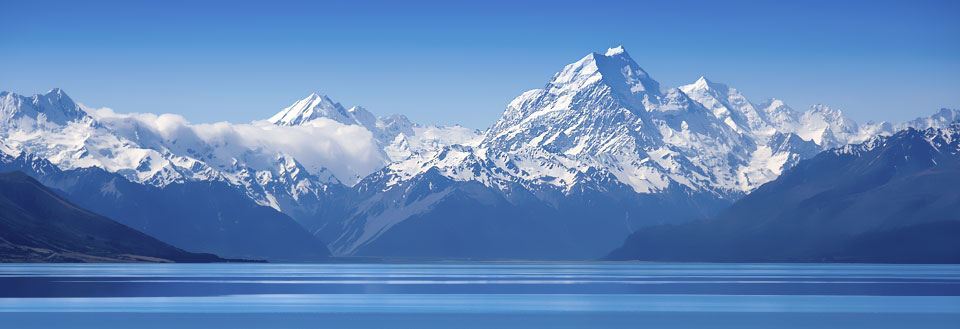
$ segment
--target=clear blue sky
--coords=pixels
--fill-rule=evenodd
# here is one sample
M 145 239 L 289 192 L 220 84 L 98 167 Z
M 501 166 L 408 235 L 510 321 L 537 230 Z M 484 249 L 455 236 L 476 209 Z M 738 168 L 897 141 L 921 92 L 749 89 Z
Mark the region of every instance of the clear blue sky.
M 668 87 L 691 82 L 701 75 L 737 87 L 755 101 L 778 96 L 799 110 L 817 102 L 839 107 L 858 120 L 902 120 L 935 112 L 940 107 L 960 107 L 960 1 L 621 1 L 507 1 L 369 2 L 360 0 L 318 3 L 271 1 L 255 4 L 244 1 L 0 1 L 0 90 L 31 94 L 61 86 L 77 100 L 92 106 L 108 106 L 120 112 L 178 112 L 194 122 L 230 121 L 241 122 L 264 118 L 316 89 L 347 105 L 363 105 L 377 114 L 402 113 L 421 123 L 460 123 L 480 129 L 497 119 L 508 101 L 525 90 L 540 87 L 564 65 L 591 52 L 622 44 L 651 75 Z

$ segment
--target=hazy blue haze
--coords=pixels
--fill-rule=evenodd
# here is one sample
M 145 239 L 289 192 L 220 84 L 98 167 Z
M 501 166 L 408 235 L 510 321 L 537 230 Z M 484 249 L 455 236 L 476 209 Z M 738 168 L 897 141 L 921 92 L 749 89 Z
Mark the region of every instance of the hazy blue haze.
M 524 90 L 540 87 L 558 68 L 588 53 L 622 43 L 645 69 L 668 87 L 693 82 L 701 73 L 739 88 L 755 100 L 776 96 L 801 109 L 818 101 L 842 108 L 859 120 L 902 120 L 931 113 L 941 106 L 960 107 L 960 3 L 953 1 L 658 1 L 558 1 L 394 2 L 341 1 L 317 3 L 278 0 L 260 4 L 232 1 L 93 1 L 3 1 L 0 23 L 0 89 L 29 94 L 60 86 L 86 105 L 111 107 L 122 112 L 179 112 L 194 122 L 229 121 L 241 122 L 262 118 L 317 89 L 347 104 L 362 104 L 376 113 L 403 113 L 420 122 L 458 122 L 481 129 L 494 121 L 508 101 Z
M 209 264 L 141 265 L 19 264 L 0 265 L 0 320 L 4 325 L 59 328 L 166 327 L 189 328 L 230 327 L 273 328 L 300 327 L 377 328 L 537 328 L 632 328 L 648 326 L 663 328 L 729 327 L 734 328 L 852 328 L 948 328 L 960 321 L 960 267 L 953 265 L 723 264 L 610 263 L 513 263 L 355 264 Z

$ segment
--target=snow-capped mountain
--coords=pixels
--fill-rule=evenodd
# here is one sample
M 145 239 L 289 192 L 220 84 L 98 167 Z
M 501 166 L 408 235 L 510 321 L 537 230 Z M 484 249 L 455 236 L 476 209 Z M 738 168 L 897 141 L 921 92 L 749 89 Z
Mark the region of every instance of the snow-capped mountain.
M 769 136 L 779 131 L 783 131 L 780 120 L 771 121 L 765 108 L 758 108 L 736 89 L 730 87 L 724 84 L 713 82 L 704 77 L 700 77 L 696 82 L 679 87 L 682 92 L 708 109 L 716 117 L 733 130 L 745 134 L 753 134 L 759 136 Z
M 896 131 L 904 130 L 908 128 L 912 128 L 920 130 L 925 130 L 930 128 L 939 129 L 949 128 L 953 124 L 960 121 L 960 110 L 956 109 L 952 109 L 942 108 L 936 113 L 928 117 L 921 117 L 910 121 L 895 125 L 895 128 L 891 129 L 888 128 L 887 131 L 891 130 Z M 874 124 L 880 126 L 891 126 L 888 123 Z
M 240 189 L 221 181 L 193 181 L 172 183 L 162 187 L 128 181 L 124 176 L 95 167 L 62 170 L 47 160 L 25 153 L 15 157 L 0 153 L 0 172 L 19 171 L 33 177 L 77 205 L 108 217 L 130 227 L 182 249 L 197 252 L 205 252 L 233 258 L 281 260 L 314 260 L 326 258 L 329 253 L 324 243 L 288 216 L 268 207 L 257 205 Z
M 757 106 L 737 90 L 702 77 L 692 84 L 665 90 L 629 57 L 621 46 L 602 54 L 592 53 L 558 72 L 546 87 L 526 92 L 511 102 L 502 116 L 484 135 L 482 140 L 469 148 L 469 158 L 493 162 L 505 176 L 492 175 L 464 176 L 460 159 L 444 161 L 438 157 L 397 162 L 390 165 L 398 177 L 409 177 L 433 168 L 449 167 L 449 178 L 490 182 L 519 180 L 530 185 L 548 184 L 569 189 L 578 183 L 578 175 L 595 170 L 609 173 L 639 193 L 655 193 L 674 183 L 693 190 L 709 191 L 723 197 L 736 197 L 772 179 L 797 159 L 796 155 L 809 156 L 817 149 L 861 141 L 873 135 L 861 133 L 856 123 L 838 111 L 819 105 L 806 112 L 796 112 L 777 99 Z M 792 141 L 789 145 L 811 142 L 818 147 L 797 145 L 804 153 L 784 148 L 783 141 Z M 457 153 L 459 149 L 452 149 L 447 153 Z
M 411 122 L 406 116 L 398 114 L 378 117 L 360 106 L 347 108 L 327 96 L 312 92 L 307 97 L 288 106 L 267 120 L 272 125 L 294 129 L 306 127 L 331 120 L 350 127 L 360 128 L 372 135 L 377 157 L 384 165 L 390 162 L 428 157 L 447 145 L 468 145 L 476 143 L 480 135 L 479 131 L 457 125 L 449 126 L 424 125 Z M 268 181 L 260 186 L 268 186 L 276 191 L 273 195 L 289 196 L 277 207 L 296 219 L 310 231 L 316 231 L 327 225 L 331 221 L 330 217 L 344 217 L 343 212 L 349 204 L 352 193 L 349 187 L 374 170 L 370 170 L 362 174 L 359 172 L 348 179 L 340 180 L 345 184 L 316 184 L 314 179 L 296 184 Z M 290 190 L 292 185 L 312 185 L 298 190 Z M 319 191 L 310 186 L 321 186 L 324 191 Z
M 316 120 L 329 119 L 343 124 L 360 126 L 371 132 L 383 152 L 382 156 L 392 162 L 428 155 L 446 145 L 470 145 L 476 143 L 481 135 L 479 131 L 457 125 L 447 126 L 422 125 L 411 122 L 406 116 L 398 114 L 381 117 L 377 117 L 362 107 L 355 106 L 348 109 L 324 95 L 313 93 L 285 108 L 266 121 L 283 126 L 295 126 L 308 124 Z
M 590 54 L 558 71 L 543 88 L 525 92 L 508 104 L 500 119 L 483 132 L 459 126 L 434 126 L 414 123 L 402 115 L 377 116 L 358 105 L 349 108 L 317 92 L 288 106 L 266 120 L 247 123 L 192 124 L 176 114 L 120 114 L 108 109 L 91 109 L 76 103 L 59 89 L 30 97 L 0 92 L 0 154 L 41 158 L 64 170 L 99 168 L 135 183 L 162 189 L 174 183 L 213 182 L 235 188 L 255 203 L 281 211 L 330 244 L 330 249 L 338 255 L 479 257 L 578 258 L 601 256 L 637 228 L 652 224 L 704 218 L 782 174 L 787 169 L 825 149 L 864 141 L 908 127 L 942 127 L 960 118 L 960 111 L 944 109 L 932 116 L 900 124 L 880 123 L 859 124 L 838 110 L 820 104 L 801 112 L 776 99 L 755 103 L 738 89 L 701 77 L 689 85 L 665 88 L 631 58 L 622 46 Z
M 956 263 L 960 257 L 960 243 L 956 238 L 960 228 L 960 130 L 960 122 L 918 130 L 909 128 L 888 136 L 875 136 L 862 143 L 848 145 L 822 152 L 810 159 L 805 160 L 772 182 L 764 185 L 709 220 L 640 230 L 627 239 L 625 244 L 611 254 L 611 258 L 656 261 L 835 261 L 858 262 Z
M 59 88 L 46 93 L 27 97 L 7 92 L 0 93 L 0 152 L 14 157 L 25 154 L 48 160 L 62 169 L 99 168 L 121 175 L 132 182 L 159 187 L 193 181 L 211 181 L 222 182 L 240 189 L 258 204 L 271 207 L 304 222 L 320 222 L 327 200 L 336 200 L 361 178 L 387 164 L 393 158 L 406 158 L 426 154 L 444 145 L 466 143 L 478 136 L 477 131 L 458 126 L 442 127 L 414 124 L 401 114 L 378 119 L 361 107 L 346 109 L 327 97 L 313 94 L 283 110 L 267 121 L 244 124 L 190 124 L 177 115 L 119 114 L 107 109 L 90 109 L 76 103 Z
M 704 78 L 678 88 L 664 88 L 633 60 L 621 46 L 602 53 L 592 53 L 560 70 L 544 88 L 528 91 L 511 101 L 501 118 L 473 145 L 450 145 L 430 156 L 397 161 L 361 181 L 356 188 L 360 199 L 345 221 L 327 227 L 333 232 L 321 233 L 335 254 L 384 256 L 395 255 L 439 257 L 449 255 L 427 247 L 460 245 L 461 257 L 509 257 L 521 254 L 541 258 L 550 250 L 523 251 L 527 242 L 504 233 L 479 239 L 461 230 L 496 230 L 476 222 L 486 221 L 503 230 L 531 230 L 526 237 L 540 239 L 556 254 L 572 255 L 576 252 L 564 249 L 576 243 L 582 257 L 603 249 L 608 241 L 617 241 L 637 227 L 664 222 L 701 218 L 780 175 L 784 170 L 826 148 L 863 141 L 877 134 L 890 134 L 889 124 L 861 126 L 837 110 L 818 105 L 805 112 L 795 111 L 781 101 L 771 100 L 757 105 L 736 89 Z M 533 228 L 515 222 L 516 215 L 543 222 Z M 490 244 L 514 244 L 503 254 L 492 253 Z M 550 225 L 580 230 L 577 232 L 544 230 Z M 459 244 L 447 240 L 449 236 L 460 236 Z M 575 212 L 591 219 L 571 218 Z M 599 203 L 609 207 L 600 214 Z
M 280 209 L 282 205 L 296 204 L 306 194 L 321 194 L 328 184 L 339 184 L 338 179 L 326 168 L 314 162 L 310 170 L 282 150 L 264 145 L 247 145 L 230 135 L 238 133 L 211 134 L 206 130 L 220 128 L 217 124 L 197 129 L 186 124 L 181 118 L 170 115 L 118 115 L 109 111 L 96 111 L 84 108 L 73 101 L 61 90 L 56 89 L 46 94 L 27 97 L 5 92 L 0 99 L 0 108 L 5 126 L 0 133 L 3 152 L 15 156 L 25 153 L 45 158 L 63 169 L 99 167 L 122 175 L 133 182 L 161 187 L 174 183 L 193 181 L 221 181 L 243 188 L 249 197 L 261 204 Z M 383 164 L 382 158 L 375 158 L 375 167 Z M 248 125 L 244 130 L 259 130 L 253 125 Z
M 788 158 L 797 158 L 783 138 L 770 138 L 775 131 L 754 131 L 752 127 L 765 124 L 755 114 L 753 124 L 740 108 L 727 109 L 730 89 L 717 90 L 704 79 L 689 87 L 703 100 L 710 99 L 709 108 L 678 89 L 662 90 L 660 84 L 635 63 L 621 46 L 602 54 L 592 53 L 560 70 L 544 88 L 525 92 L 510 103 L 501 118 L 486 133 L 476 146 L 450 146 L 428 158 L 415 158 L 393 163 L 359 184 L 363 200 L 346 223 L 340 224 L 342 236 L 326 236 L 335 254 L 375 254 L 364 249 L 396 250 L 404 246 L 383 247 L 376 240 L 394 239 L 398 243 L 414 237 L 390 237 L 392 232 L 421 231 L 426 228 L 403 228 L 411 218 L 428 223 L 436 209 L 452 208 L 444 203 L 455 202 L 466 212 L 491 205 L 489 200 L 503 199 L 493 204 L 523 213 L 527 209 L 550 209 L 541 227 L 551 225 L 570 228 L 595 227 L 579 239 L 582 258 L 609 248 L 609 242 L 624 238 L 633 228 L 664 221 L 699 218 L 776 175 Z M 614 222 L 562 216 L 578 212 L 589 216 L 587 211 L 597 200 L 612 207 L 607 216 L 618 219 Z M 546 249 L 577 244 L 576 232 L 562 231 L 544 239 L 555 243 Z M 755 134 L 780 143 L 766 153 L 759 154 Z M 509 255 L 479 254 L 475 257 L 505 257 Z M 685 204 L 683 200 L 701 200 L 694 205 Z M 781 164 L 769 165 L 770 159 L 781 160 Z M 509 227 L 515 223 L 501 222 L 498 226 Z M 746 170 L 753 163 L 760 169 Z M 667 207 L 670 212 L 656 212 Z
M 58 87 L 43 95 L 35 95 L 31 97 L 23 97 L 6 91 L 0 92 L 0 121 L 4 126 L 17 127 L 28 127 L 38 125 L 52 124 L 63 125 L 70 122 L 82 120 L 86 117 L 86 113 L 78 106 Z
M 348 110 L 338 103 L 326 96 L 312 93 L 305 98 L 287 107 L 267 120 L 273 124 L 290 126 L 299 125 L 320 118 L 324 118 L 347 124 L 354 124 L 366 127 L 373 124 L 374 116 L 362 108 L 358 107 L 354 107 Z

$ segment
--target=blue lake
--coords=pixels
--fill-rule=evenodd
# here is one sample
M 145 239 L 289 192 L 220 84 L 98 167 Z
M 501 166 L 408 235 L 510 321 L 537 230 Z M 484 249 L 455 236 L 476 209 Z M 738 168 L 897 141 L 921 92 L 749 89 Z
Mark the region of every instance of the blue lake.
M 706 264 L 539 262 L 533 263 L 325 264 L 0 264 L 0 327 L 8 328 L 509 328 L 957 328 L 960 323 L 960 265 L 778 264 Z

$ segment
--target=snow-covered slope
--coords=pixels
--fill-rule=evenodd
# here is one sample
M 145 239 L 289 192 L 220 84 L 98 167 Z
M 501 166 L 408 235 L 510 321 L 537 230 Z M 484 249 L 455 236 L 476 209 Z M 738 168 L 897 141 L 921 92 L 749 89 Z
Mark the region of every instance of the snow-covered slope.
M 895 125 L 894 131 L 898 131 L 910 128 L 921 130 L 925 130 L 930 128 L 939 129 L 950 127 L 953 123 L 960 122 L 960 110 L 956 109 L 952 109 L 942 108 L 936 113 L 928 117 L 921 117 L 910 121 Z
M 406 116 L 398 114 L 377 117 L 362 107 L 355 106 L 348 109 L 324 95 L 313 93 L 284 109 L 266 121 L 277 125 L 286 126 L 308 125 L 317 120 L 329 119 L 343 124 L 359 126 L 369 131 L 374 137 L 383 153 L 383 157 L 393 162 L 429 155 L 448 145 L 471 145 L 476 143 L 481 135 L 479 131 L 457 125 L 447 126 L 422 125 L 411 122 Z
M 527 186 L 547 184 L 568 190 L 577 185 L 587 172 L 607 172 L 639 193 L 656 193 L 676 184 L 695 191 L 705 191 L 723 198 L 734 198 L 775 177 L 798 153 L 790 148 L 796 143 L 786 143 L 792 131 L 778 131 L 779 122 L 771 123 L 764 111 L 751 103 L 737 90 L 702 78 L 690 85 L 665 90 L 631 59 L 621 46 L 602 54 L 593 53 L 564 68 L 543 88 L 526 92 L 511 102 L 502 116 L 484 135 L 483 140 L 469 148 L 451 148 L 430 159 L 414 159 L 390 165 L 398 177 L 409 177 L 437 167 L 449 177 L 460 180 L 476 180 L 495 185 L 497 181 L 518 181 Z M 456 168 L 464 166 L 465 161 L 488 162 L 497 169 L 494 175 L 472 175 Z
M 334 101 L 325 95 L 320 95 L 316 93 L 312 93 L 305 98 L 285 108 L 267 120 L 273 124 L 290 126 L 295 125 L 299 125 L 320 118 L 325 118 L 345 124 L 354 124 L 363 126 L 372 115 L 361 108 L 352 108 L 349 111 L 340 104 Z
M 313 94 L 283 110 L 269 120 L 244 124 L 222 122 L 210 124 L 191 124 L 180 116 L 168 114 L 120 114 L 108 109 L 91 109 L 76 103 L 59 88 L 46 93 L 27 97 L 7 92 L 0 93 L 0 152 L 13 156 L 27 154 L 48 160 L 64 170 L 95 167 L 120 174 L 130 181 L 158 187 L 192 181 L 221 181 L 240 189 L 258 204 L 275 208 L 301 221 L 319 222 L 329 199 L 336 199 L 364 176 L 383 167 L 395 158 L 404 159 L 430 153 L 445 145 L 470 143 L 480 134 L 476 131 L 458 126 L 442 127 L 413 124 L 401 114 L 378 119 L 361 107 L 346 109 L 327 97 Z
M 376 159 L 381 161 L 380 166 L 376 168 L 364 167 L 357 170 L 350 177 L 339 179 L 345 184 L 317 184 L 315 180 L 308 179 L 299 182 L 295 179 L 285 179 L 289 183 L 268 181 L 260 185 L 279 192 L 272 195 L 290 196 L 277 201 L 280 209 L 297 220 L 311 232 L 330 227 L 329 223 L 345 216 L 345 211 L 356 201 L 349 187 L 364 177 L 390 163 L 407 160 L 428 158 L 448 145 L 473 145 L 480 139 L 480 131 L 456 125 L 448 126 L 424 125 L 411 122 L 406 116 L 399 114 L 378 117 L 360 106 L 346 107 L 326 96 L 314 92 L 306 97 L 283 109 L 266 121 L 280 129 L 307 129 L 312 126 L 332 121 L 353 129 L 359 129 L 370 134 Z M 302 186 L 298 190 L 290 186 Z M 322 191 L 313 187 L 320 186 Z
M 62 125 L 70 122 L 82 120 L 86 117 L 86 113 L 59 88 L 56 88 L 43 95 L 35 95 L 31 97 L 25 97 L 4 91 L 0 92 L 0 122 L 8 127 L 27 127 L 37 125 L 53 124 Z
M 565 214 L 596 208 L 598 201 L 618 210 L 606 212 L 603 216 L 620 218 L 616 224 L 597 217 L 592 224 L 607 236 L 583 234 L 581 249 L 591 250 L 605 239 L 618 240 L 634 228 L 658 222 L 698 218 L 778 177 L 784 170 L 826 148 L 863 141 L 875 135 L 892 133 L 890 123 L 859 125 L 838 111 L 819 104 L 802 113 L 775 99 L 757 105 L 736 89 L 701 77 L 694 83 L 676 88 L 664 88 L 634 61 L 621 46 L 602 53 L 592 53 L 558 71 L 544 88 L 524 92 L 510 103 L 500 119 L 486 131 L 477 143 L 447 146 L 430 156 L 400 159 L 361 181 L 357 188 L 359 199 L 347 220 L 332 225 L 334 232 L 323 233 L 335 254 L 388 255 L 409 249 L 410 255 L 443 256 L 405 245 L 414 241 L 428 245 L 438 238 L 415 234 L 447 226 L 442 234 L 460 236 L 455 227 L 469 227 L 475 221 L 497 222 L 500 228 L 515 225 L 493 217 L 473 218 L 466 213 L 489 213 L 488 207 L 506 207 L 506 213 L 525 213 L 539 208 L 529 219 L 549 212 L 555 219 L 554 226 L 576 227 L 582 219 L 568 218 Z M 542 233 L 531 231 L 531 238 L 555 239 L 556 249 L 564 248 L 566 232 Z M 466 256 L 484 257 L 473 252 L 484 248 L 462 247 Z M 697 200 L 692 207 L 681 200 Z
M 108 109 L 90 109 L 76 103 L 59 89 L 29 97 L 0 92 L 0 152 L 15 157 L 26 153 L 49 161 L 62 169 L 99 167 L 133 182 L 162 188 L 172 183 L 214 181 L 234 186 L 258 204 L 279 209 L 331 243 L 335 254 L 375 254 L 386 249 L 401 253 L 408 234 L 449 224 L 444 234 L 458 235 L 460 221 L 442 222 L 438 216 L 457 217 L 456 213 L 474 211 L 476 225 L 495 223 L 521 231 L 553 224 L 564 228 L 550 232 L 555 248 L 585 245 L 583 256 L 601 248 L 604 240 L 618 240 L 637 227 L 656 222 L 701 218 L 772 180 L 801 160 L 825 149 L 864 141 L 908 127 L 942 127 L 960 118 L 960 111 L 944 109 L 932 116 L 900 124 L 855 122 L 838 110 L 820 104 L 799 112 L 776 98 L 756 104 L 738 89 L 702 77 L 690 84 L 674 88 L 665 88 L 631 58 L 622 46 L 590 54 L 560 69 L 543 88 L 527 91 L 509 103 L 499 120 L 483 132 L 459 126 L 420 125 L 399 114 L 379 117 L 359 106 L 348 107 L 315 92 L 262 121 L 240 124 L 230 123 L 192 124 L 174 114 L 120 114 Z M 543 221 L 535 225 L 487 222 L 489 216 L 525 216 Z M 492 243 L 503 236 L 490 232 L 472 243 Z M 578 242 L 578 231 L 584 232 L 591 237 Z
M 234 124 L 224 123 L 193 125 L 176 115 L 118 114 L 106 109 L 99 110 L 87 109 L 75 103 L 58 88 L 45 94 L 27 97 L 5 92 L 0 97 L 0 106 L 4 127 L 0 131 L 0 151 L 15 157 L 24 153 L 49 160 L 63 170 L 96 167 L 120 174 L 132 182 L 162 187 L 172 183 L 191 181 L 223 181 L 242 189 L 257 203 L 279 209 L 298 207 L 306 200 L 320 198 L 330 186 L 340 185 L 339 176 L 354 181 L 384 165 L 386 161 L 369 131 L 325 119 L 314 121 L 309 125 L 294 127 L 279 127 L 268 123 Z
M 753 262 L 784 261 L 903 263 L 957 263 L 960 258 L 960 202 L 960 122 L 941 127 L 901 130 L 890 136 L 875 136 L 862 143 L 849 145 L 823 152 L 802 162 L 781 176 L 740 200 L 710 220 L 640 230 L 631 236 L 622 247 L 612 253 L 610 258 L 658 261 Z

